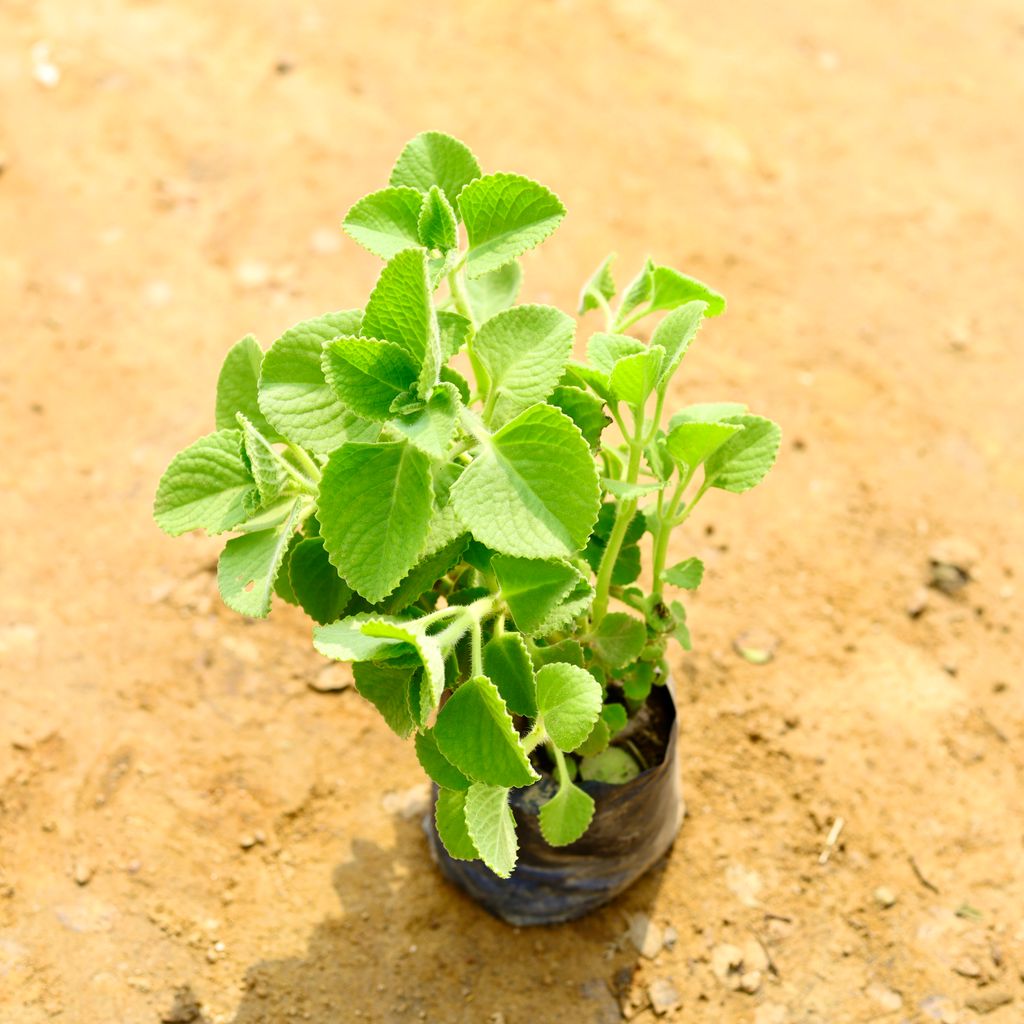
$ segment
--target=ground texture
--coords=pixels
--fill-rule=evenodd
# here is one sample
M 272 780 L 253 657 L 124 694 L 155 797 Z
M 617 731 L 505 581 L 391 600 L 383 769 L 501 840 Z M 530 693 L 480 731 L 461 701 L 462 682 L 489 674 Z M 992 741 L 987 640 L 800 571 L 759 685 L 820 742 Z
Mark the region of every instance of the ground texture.
M 1014 0 L 703 4 L 618 2 L 379 4 L 10 0 L 0 6 L 0 503 L 0 1003 L 5 1024 L 42 1022 L 531 1022 L 699 1022 L 1020 1021 L 1024 1015 L 1024 685 L 1022 681 L 1024 281 L 1024 17 Z M 170 454 L 212 425 L 212 385 L 226 346 L 251 330 L 266 344 L 299 318 L 361 303 L 378 264 L 336 231 L 347 203 L 380 183 L 402 142 L 427 126 L 467 138 L 487 168 L 519 170 L 553 186 L 572 212 L 556 236 L 527 262 L 526 298 L 571 305 L 582 278 L 613 247 L 625 277 L 648 251 L 722 288 L 731 311 L 704 331 L 679 384 L 679 399 L 741 398 L 783 423 L 787 441 L 772 481 L 748 497 L 714 497 L 676 554 L 703 556 L 710 572 L 690 611 L 696 651 L 677 663 L 688 820 L 668 863 L 609 908 L 574 926 L 514 932 L 441 883 L 426 859 L 415 757 L 350 690 L 324 695 L 308 685 L 340 679 L 310 650 L 307 625 L 287 606 L 267 622 L 245 622 L 221 609 L 211 573 L 215 542 L 162 537 L 148 518 L 153 488 Z M 972 578 L 955 596 L 928 590 L 930 554 L 952 537 Z M 735 652 L 735 638 L 751 632 L 775 657 L 754 665 Z

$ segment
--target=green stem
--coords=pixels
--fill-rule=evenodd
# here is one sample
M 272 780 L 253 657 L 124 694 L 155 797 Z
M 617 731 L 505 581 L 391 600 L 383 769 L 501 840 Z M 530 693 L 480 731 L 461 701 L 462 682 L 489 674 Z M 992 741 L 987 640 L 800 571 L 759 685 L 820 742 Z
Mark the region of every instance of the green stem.
M 645 308 L 622 321 L 616 320 L 612 327 L 612 331 L 616 333 L 621 333 L 648 315 L 650 311 L 648 308 Z
M 291 442 L 288 442 L 288 449 L 309 475 L 312 481 L 318 482 L 321 478 L 321 472 L 320 468 L 308 453 L 301 447 Z
M 461 277 L 458 266 L 449 273 L 447 278 L 452 297 L 457 311 L 469 320 L 474 329 L 478 326 L 472 310 L 472 306 Z
M 558 779 L 558 783 L 560 788 L 570 782 L 564 754 L 553 742 L 548 742 L 548 748 L 555 760 Z
M 599 307 L 604 313 L 606 321 L 606 330 L 612 332 L 615 319 L 615 314 L 605 296 L 599 291 L 592 292 L 593 296 Z
M 482 631 L 480 619 L 473 617 L 470 624 L 471 636 L 471 671 L 473 677 L 479 677 L 484 675 L 482 656 Z
M 535 723 L 532 729 L 526 736 L 522 738 L 522 744 L 525 751 L 528 754 L 539 745 L 547 740 L 546 732 L 544 728 L 542 720 L 538 719 Z

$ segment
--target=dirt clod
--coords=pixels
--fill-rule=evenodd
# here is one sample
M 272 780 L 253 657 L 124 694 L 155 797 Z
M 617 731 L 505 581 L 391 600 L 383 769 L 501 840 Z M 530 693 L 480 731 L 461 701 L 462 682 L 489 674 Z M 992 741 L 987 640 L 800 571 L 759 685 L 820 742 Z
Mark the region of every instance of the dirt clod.
M 999 989 L 980 991 L 966 1000 L 965 1005 L 979 1014 L 986 1015 L 1012 1003 L 1015 999 L 1011 992 Z

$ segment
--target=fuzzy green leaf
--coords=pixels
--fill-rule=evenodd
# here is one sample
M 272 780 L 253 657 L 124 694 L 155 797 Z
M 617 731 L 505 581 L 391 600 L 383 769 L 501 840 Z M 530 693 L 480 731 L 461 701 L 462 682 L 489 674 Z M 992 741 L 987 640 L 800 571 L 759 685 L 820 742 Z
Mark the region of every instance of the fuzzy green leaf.
M 435 809 L 435 825 L 440 839 L 449 855 L 456 860 L 477 860 L 480 855 L 469 834 L 466 821 L 465 805 L 467 795 L 464 789 L 442 789 L 438 793 Z
M 292 591 L 304 611 L 317 623 L 324 624 L 333 622 L 340 618 L 352 598 L 352 591 L 329 561 L 322 537 L 304 539 L 292 550 L 288 566 L 288 573 Z
M 688 469 L 694 469 L 701 464 L 732 437 L 744 429 L 740 424 L 733 422 L 701 422 L 683 421 L 673 426 L 665 440 L 666 450 L 675 463 Z
M 461 401 L 457 387 L 449 383 L 441 383 L 435 388 L 428 401 L 416 411 L 396 417 L 390 421 L 390 427 L 404 436 L 408 442 L 432 458 L 443 459 L 452 443 Z
M 508 606 L 518 630 L 527 635 L 534 633 L 548 615 L 579 581 L 579 572 L 565 561 L 519 558 L 499 554 L 492 558 L 491 565 L 499 584 L 502 597 Z
M 607 478 L 602 478 L 601 483 L 604 490 L 608 493 L 621 500 L 629 500 L 646 496 L 664 489 L 665 483 L 635 483 Z
M 402 250 L 420 245 L 418 225 L 424 200 L 420 192 L 413 188 L 403 187 L 390 187 L 371 194 L 358 201 L 348 212 L 342 225 L 347 234 L 355 241 L 376 255 L 387 260 Z
M 554 847 L 566 846 L 578 840 L 586 831 L 592 821 L 595 810 L 595 803 L 588 794 L 568 780 L 563 780 L 555 796 L 541 807 L 539 813 L 539 823 L 542 834 L 547 842 Z
M 395 186 L 408 186 L 422 193 L 428 192 L 433 185 L 439 186 L 450 203 L 455 206 L 458 195 L 469 182 L 480 177 L 481 170 L 475 157 L 465 144 L 441 132 L 429 131 L 417 135 L 405 146 L 390 175 L 390 185 Z
M 362 624 L 361 628 L 364 635 L 377 638 L 387 638 L 403 641 L 414 648 L 423 666 L 423 677 L 421 682 L 419 709 L 412 709 L 418 724 L 423 725 L 439 702 L 445 686 L 444 653 L 436 639 L 430 636 L 414 620 L 402 621 L 372 618 Z
M 669 430 L 673 429 L 681 423 L 686 422 L 721 422 L 747 412 L 747 406 L 741 403 L 720 402 L 718 403 L 699 403 L 690 405 L 673 415 L 669 422 Z
M 607 373 L 575 360 L 570 360 L 567 367 L 561 383 L 573 386 L 589 387 L 602 399 L 607 402 L 613 401 L 609 377 Z
M 154 502 L 154 516 L 161 529 L 173 536 L 201 528 L 212 534 L 222 533 L 239 525 L 249 516 L 258 500 L 257 487 L 242 456 L 242 436 L 240 431 L 224 429 L 202 437 L 175 456 L 160 480 Z
M 574 621 L 589 611 L 596 591 L 589 581 L 581 576 L 575 586 L 545 617 L 537 628 L 536 633 L 541 636 L 568 628 Z
M 601 713 L 602 701 L 602 687 L 587 670 L 568 664 L 556 663 L 543 666 L 536 674 L 537 707 L 547 734 L 558 748 L 570 752 L 586 739 Z
M 518 633 L 505 633 L 490 640 L 483 650 L 483 667 L 488 678 L 494 683 L 509 709 L 514 713 L 532 718 L 537 715 L 536 688 L 530 655 L 522 636 Z
M 276 439 L 276 434 L 264 417 L 258 405 L 258 386 L 264 354 L 254 336 L 248 335 L 235 344 L 227 353 L 219 374 L 216 391 L 215 420 L 217 429 L 233 429 L 236 425 L 236 414 L 242 412 L 259 431 L 272 440 Z
M 278 528 L 247 534 L 230 539 L 225 546 L 218 561 L 218 586 L 225 605 L 244 615 L 262 618 L 269 614 L 275 580 L 297 526 L 303 502 L 296 498 L 288 517 Z
M 456 512 L 477 540 L 496 551 L 523 557 L 544 558 L 569 556 L 584 546 L 598 514 L 600 491 L 596 468 L 586 441 L 572 420 L 559 410 L 539 404 L 524 411 L 481 446 L 480 453 L 458 480 L 451 492 Z
M 447 251 L 456 247 L 458 242 L 456 213 L 438 185 L 433 185 L 425 197 L 419 217 L 418 228 L 419 240 L 427 249 Z
M 666 266 L 654 266 L 652 273 L 652 286 L 650 306 L 648 312 L 673 309 L 695 300 L 701 301 L 707 304 L 705 315 L 709 317 L 716 316 L 724 312 L 726 305 L 724 296 L 698 280 Z
M 409 666 L 378 665 L 369 661 L 355 664 L 353 671 L 356 691 L 376 707 L 389 727 L 401 738 L 407 738 L 414 729 L 414 724 L 410 709 L 409 689 L 416 669 Z
M 440 752 L 468 778 L 493 786 L 520 787 L 529 785 L 539 777 L 531 766 L 502 697 L 493 683 L 485 677 L 476 677 L 458 687 L 438 714 L 434 730 L 434 736 Z
M 322 366 L 325 378 L 343 404 L 356 414 L 370 420 L 385 420 L 391 416 L 391 405 L 398 396 L 406 392 L 417 381 L 418 369 L 404 348 L 395 343 L 363 337 L 341 337 L 327 344 L 322 353 Z
M 643 266 L 636 276 L 627 287 L 622 297 L 616 319 L 617 323 L 622 323 L 638 307 L 649 300 L 653 290 L 653 275 L 654 265 L 651 259 L 647 258 Z
M 574 748 L 573 753 L 582 757 L 592 757 L 607 748 L 611 739 L 611 731 L 604 718 L 600 716 L 584 741 L 578 747 Z
M 336 622 L 314 627 L 313 642 L 315 649 L 325 656 L 335 660 L 351 662 L 366 662 L 391 659 L 413 652 L 409 645 L 397 639 L 370 637 L 362 633 L 362 626 L 368 621 L 379 619 L 378 614 L 358 613 Z
M 548 399 L 549 404 L 559 408 L 570 417 L 581 431 L 591 448 L 596 450 L 600 443 L 601 435 L 606 426 L 613 421 L 605 412 L 605 405 L 602 400 L 577 387 L 561 385 L 555 388 Z
M 591 643 L 595 651 L 605 664 L 612 670 L 625 666 L 638 657 L 646 642 L 646 630 L 643 623 L 626 613 L 612 612 L 604 617 L 591 639 Z
M 687 624 L 686 612 L 684 607 L 679 601 L 672 601 L 670 608 L 674 621 L 672 629 L 672 636 L 679 642 L 683 649 L 689 651 L 692 647 L 690 633 Z
M 612 737 L 623 729 L 627 723 L 628 719 L 628 713 L 626 709 L 623 705 L 616 703 L 611 703 L 605 705 L 602 709 L 601 715 L 607 726 Z
M 458 563 L 469 540 L 468 534 L 460 533 L 450 539 L 438 536 L 432 540 L 438 520 L 438 513 L 435 513 L 428 536 L 425 555 L 384 601 L 382 607 L 387 614 L 396 614 L 404 610 L 425 592 L 431 589 L 435 583 Z
M 429 458 L 406 443 L 379 443 L 375 444 L 346 444 L 333 453 L 324 469 L 319 489 L 318 512 L 322 534 L 331 560 L 348 584 L 368 601 L 376 602 L 390 593 L 417 562 L 427 539 L 432 507 L 432 493 Z
M 621 358 L 616 363 L 610 375 L 610 385 L 614 397 L 637 409 L 642 409 L 646 401 L 657 385 L 664 357 L 664 350 L 658 346 L 653 346 L 645 351 Z
M 243 448 L 259 492 L 261 505 L 266 508 L 280 497 L 289 479 L 280 457 L 269 440 L 249 421 L 243 413 L 239 412 L 236 417 L 243 434 Z
M 426 729 L 416 735 L 415 748 L 417 757 L 426 774 L 441 788 L 451 790 L 465 790 L 469 788 L 470 782 L 438 749 L 432 729 Z
M 781 441 L 781 431 L 778 425 L 771 420 L 751 415 L 729 417 L 727 423 L 740 425 L 744 428 L 715 450 L 705 463 L 705 478 L 709 486 L 736 493 L 742 493 L 752 488 L 762 480 L 775 462 Z
M 466 281 L 466 287 L 471 307 L 477 322 L 481 323 L 485 322 L 498 313 L 510 308 L 516 301 L 522 282 L 522 269 L 518 262 L 512 261 L 491 272 Z
M 500 878 L 508 878 L 514 869 L 518 851 L 518 842 L 515 829 L 515 820 L 508 802 L 509 791 L 506 787 L 478 784 L 473 784 L 467 792 L 465 803 L 465 812 L 467 828 L 471 841 L 486 865 Z
M 539 645 L 535 646 L 531 652 L 531 657 L 536 670 L 546 664 L 563 663 L 570 664 L 582 667 L 584 663 L 584 653 L 579 641 L 567 639 L 555 644 L 545 646 Z
M 684 304 L 667 315 L 659 324 L 652 335 L 651 346 L 660 346 L 666 351 L 659 381 L 659 385 L 672 377 L 695 337 L 708 307 L 706 303 L 701 301 L 693 301 Z
M 556 195 L 541 185 L 527 178 L 515 174 L 499 173 L 482 177 L 471 183 L 459 194 L 458 203 L 470 243 L 465 272 L 471 279 L 498 269 L 544 241 L 557 227 L 565 214 L 565 208 Z
M 699 558 L 691 557 L 665 570 L 662 574 L 662 579 L 669 584 L 684 589 L 696 589 L 702 582 L 704 571 L 704 564 Z
M 640 340 L 627 335 L 602 332 L 595 332 L 587 342 L 587 358 L 592 367 L 609 378 L 620 359 L 648 352 L 648 346 Z
M 265 417 L 278 433 L 291 441 L 315 452 L 327 454 L 347 441 L 374 440 L 380 429 L 362 420 L 346 408 L 326 381 L 321 366 L 321 356 L 324 343 L 340 336 L 357 333 L 361 317 L 360 310 L 347 310 L 304 321 L 284 333 L 271 347 L 264 356 L 259 386 L 259 406 Z
M 614 252 L 606 257 L 584 285 L 580 295 L 578 313 L 582 315 L 593 309 L 598 308 L 601 304 L 600 299 L 607 301 L 612 299 L 617 291 L 611 269 L 615 257 Z
M 471 330 L 471 324 L 469 320 L 460 314 L 450 311 L 439 311 L 437 315 L 440 335 L 440 342 L 443 362 L 449 360 L 463 348 Z
M 640 768 L 635 759 L 625 750 L 619 747 L 610 747 L 594 757 L 585 757 L 580 764 L 580 775 L 584 780 L 603 782 L 618 785 L 622 785 L 640 775 Z

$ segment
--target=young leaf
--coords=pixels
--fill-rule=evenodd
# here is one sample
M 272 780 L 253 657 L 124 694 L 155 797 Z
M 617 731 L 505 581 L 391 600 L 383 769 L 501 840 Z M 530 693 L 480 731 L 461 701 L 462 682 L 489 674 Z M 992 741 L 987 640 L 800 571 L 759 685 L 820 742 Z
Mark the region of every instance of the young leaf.
M 667 315 L 659 324 L 652 335 L 651 346 L 661 346 L 665 351 L 665 357 L 659 381 L 659 385 L 671 378 L 696 335 L 707 309 L 707 304 L 700 301 L 692 301 L 684 304 Z
M 588 794 L 568 780 L 563 780 L 555 796 L 541 807 L 539 814 L 540 829 L 545 840 L 553 847 L 566 846 L 576 841 L 585 833 L 591 822 L 595 811 L 594 801 Z
M 417 411 L 394 418 L 390 423 L 390 427 L 405 437 L 408 442 L 432 458 L 443 459 L 452 442 L 461 400 L 456 385 L 448 383 L 437 384 L 430 398 Z
M 679 642 L 683 649 L 688 651 L 692 648 L 690 633 L 687 625 L 685 608 L 679 601 L 673 601 L 670 606 L 674 621 L 672 632 L 673 637 Z
M 616 318 L 616 323 L 622 323 L 638 307 L 649 300 L 653 290 L 653 275 L 654 265 L 651 259 L 647 258 L 639 273 L 627 287 L 623 295 Z
M 439 702 L 445 686 L 444 652 L 435 638 L 429 635 L 413 620 L 402 622 L 377 618 L 364 622 L 361 628 L 364 635 L 377 638 L 388 638 L 403 641 L 414 648 L 423 666 L 419 708 L 412 707 L 413 716 L 419 725 L 423 725 Z
M 442 789 L 438 793 L 435 809 L 435 824 L 438 835 L 450 857 L 457 860 L 474 860 L 481 857 L 469 834 L 466 821 L 465 805 L 467 794 L 463 789 Z
M 631 356 L 648 352 L 648 346 L 638 339 L 626 335 L 601 332 L 595 332 L 587 342 L 587 358 L 592 367 L 609 378 L 619 360 Z
M 302 503 L 301 499 L 295 499 L 289 517 L 278 528 L 247 534 L 229 539 L 218 560 L 218 586 L 225 605 L 244 615 L 262 618 L 269 613 L 275 580 L 298 523 Z
M 417 381 L 418 369 L 406 351 L 399 344 L 363 337 L 342 337 L 325 344 L 322 356 L 322 367 L 325 378 L 343 404 L 354 413 L 370 420 L 385 420 L 391 416 L 391 406 L 397 396 L 406 392 Z
M 610 384 L 609 375 L 586 364 L 575 360 L 570 360 L 560 384 L 572 386 L 588 387 L 605 402 L 612 402 L 613 398 Z
M 439 186 L 450 203 L 455 206 L 458 195 L 469 182 L 480 177 L 481 170 L 475 157 L 465 144 L 441 132 L 429 131 L 417 135 L 405 146 L 391 173 L 390 182 L 391 186 L 408 186 L 422 193 L 428 192 L 433 185 Z
M 392 659 L 413 652 L 409 645 L 398 639 L 370 637 L 362 633 L 362 626 L 368 621 L 379 619 L 378 615 L 367 613 L 357 613 L 337 622 L 314 627 L 313 642 L 315 649 L 325 656 L 335 660 L 351 662 L 366 662 Z
M 574 621 L 589 611 L 595 595 L 594 588 L 587 579 L 581 578 L 573 588 L 545 617 L 536 630 L 537 635 L 547 635 L 566 628 Z
M 682 589 L 693 590 L 700 586 L 704 572 L 704 564 L 699 558 L 691 557 L 665 570 L 662 574 L 662 578 L 665 582 Z
M 535 669 L 539 669 L 547 664 L 564 663 L 582 667 L 584 663 L 584 653 L 579 641 L 567 639 L 558 643 L 545 646 L 536 645 L 531 652 L 531 656 Z
M 303 539 L 291 552 L 288 567 L 288 573 L 292 591 L 301 607 L 313 620 L 321 625 L 334 622 L 340 618 L 352 598 L 352 591 L 340 577 L 328 558 L 322 537 Z
M 600 683 L 586 670 L 569 664 L 557 663 L 543 666 L 536 675 L 537 706 L 547 734 L 554 744 L 563 751 L 572 751 L 586 739 L 600 715 L 603 695 Z
M 609 668 L 613 670 L 626 666 L 638 657 L 646 642 L 646 631 L 643 623 L 626 613 L 612 612 L 604 617 L 591 639 L 591 643 L 596 653 Z
M 727 423 L 741 425 L 743 429 L 715 450 L 705 463 L 705 478 L 709 486 L 737 493 L 749 490 L 762 480 L 774 464 L 781 442 L 781 429 L 772 420 L 750 415 L 730 417 Z
M 154 516 L 161 529 L 174 537 L 195 529 L 204 529 L 211 534 L 221 533 L 236 527 L 250 515 L 258 498 L 257 487 L 242 457 L 242 436 L 240 431 L 224 429 L 202 437 L 175 456 L 160 480 L 154 502 Z
M 693 300 L 700 300 L 708 305 L 704 315 L 711 317 L 721 314 L 726 308 L 725 299 L 721 294 L 696 279 L 683 274 L 666 266 L 654 266 L 652 273 L 652 286 L 650 307 L 647 312 L 674 309 Z
M 603 430 L 613 421 L 605 412 L 605 405 L 603 401 L 580 388 L 572 386 L 558 385 L 548 399 L 548 403 L 565 412 L 576 424 L 592 449 L 598 448 Z
M 530 655 L 522 636 L 518 633 L 511 632 L 493 637 L 483 649 L 483 667 L 488 678 L 494 683 L 509 709 L 517 714 L 532 718 L 537 715 L 536 688 Z
M 318 512 L 322 534 L 330 558 L 348 584 L 372 604 L 389 594 L 418 561 L 428 534 L 432 505 L 432 494 L 429 458 L 405 442 L 372 444 L 346 444 L 331 455 L 320 481 Z
M 664 356 L 664 350 L 658 346 L 653 346 L 643 352 L 621 358 L 616 362 L 610 377 L 610 385 L 614 397 L 637 409 L 642 409 L 647 399 L 658 383 Z
M 499 585 L 502 597 L 508 606 L 518 630 L 527 635 L 532 634 L 565 596 L 573 589 L 580 577 L 578 571 L 568 562 L 511 557 L 499 554 L 492 557 L 491 564 Z
M 438 185 L 433 185 L 424 199 L 418 222 L 419 241 L 429 250 L 447 251 L 456 247 L 458 242 L 456 213 Z
M 441 754 L 431 729 L 426 729 L 416 735 L 415 746 L 417 757 L 426 774 L 439 786 L 448 790 L 467 790 L 471 782 Z
M 565 214 L 565 208 L 556 195 L 541 185 L 527 178 L 515 174 L 497 173 L 478 178 L 463 189 L 458 198 L 458 205 L 468 234 L 469 248 L 465 272 L 470 279 L 498 269 L 544 241 L 557 227 Z
M 434 729 L 434 738 L 442 755 L 470 779 L 493 786 L 516 787 L 528 786 L 539 778 L 531 766 L 505 704 L 493 683 L 485 677 L 475 677 L 457 688 L 439 712 Z
M 265 507 L 277 501 L 289 480 L 277 453 L 270 442 L 246 417 L 243 413 L 239 412 L 236 417 L 243 434 L 243 448 L 250 465 L 251 471 L 259 492 L 261 506 Z
M 496 551 L 524 557 L 548 558 L 572 555 L 586 543 L 598 512 L 600 491 L 596 469 L 588 446 L 576 425 L 562 412 L 546 405 L 536 405 L 524 411 L 490 438 L 450 491 L 457 515 L 479 541 Z
M 503 265 L 498 269 L 466 281 L 466 289 L 468 293 L 470 304 L 477 322 L 482 323 L 513 305 L 520 290 L 522 279 L 522 269 L 518 262 L 513 261 Z
M 606 257 L 584 285 L 579 300 L 578 313 L 582 315 L 600 306 L 599 297 L 607 301 L 612 299 L 617 291 L 611 271 L 611 267 L 616 255 L 612 253 Z
M 469 320 L 460 314 L 450 311 L 439 311 L 437 315 L 440 337 L 442 361 L 446 361 L 450 359 L 460 351 L 468 338 L 472 326 Z M 448 367 L 443 367 L 442 372 L 442 380 L 444 371 Z
M 721 422 L 747 412 L 747 406 L 741 403 L 720 402 L 722 403 L 698 403 L 686 407 L 672 416 L 669 422 L 669 430 L 673 429 L 683 422 Z
M 555 307 L 536 305 L 520 305 L 498 314 L 482 324 L 472 344 L 471 355 L 475 368 L 483 368 L 481 379 L 487 381 L 488 398 L 485 411 L 485 421 L 498 426 L 528 407 L 544 400 L 558 383 L 572 350 L 576 322 Z
M 409 708 L 409 689 L 415 670 L 412 666 L 388 666 L 367 661 L 355 664 L 353 671 L 355 686 L 358 693 L 376 707 L 389 727 L 399 736 L 405 740 L 413 730 L 414 724 Z
M 572 751 L 576 756 L 587 757 L 592 757 L 607 748 L 611 739 L 610 729 L 603 717 L 599 717 L 584 741 Z
M 673 426 L 665 440 L 666 450 L 675 463 L 688 469 L 694 469 L 700 465 L 733 436 L 744 429 L 740 424 L 733 422 L 701 422 L 683 421 Z
M 632 756 L 625 750 L 619 747 L 610 747 L 598 755 L 584 758 L 580 764 L 580 773 L 582 778 L 588 781 L 596 781 L 619 785 L 623 785 L 640 775 L 640 767 Z
M 600 715 L 608 727 L 609 732 L 612 737 L 624 728 L 628 720 L 628 714 L 626 709 L 623 705 L 616 703 L 605 704 Z
M 628 500 L 642 497 L 663 490 L 665 483 L 635 483 L 607 478 L 602 478 L 601 483 L 604 490 L 608 493 L 621 500 Z
M 426 552 L 418 563 L 382 603 L 382 609 L 386 614 L 393 615 L 403 611 L 425 592 L 431 589 L 438 580 L 449 572 L 461 559 L 469 540 L 468 534 L 459 532 L 450 538 L 437 532 L 440 517 L 435 512 L 426 544 Z M 461 531 L 461 527 L 455 523 L 457 531 Z
M 402 250 L 420 245 L 419 229 L 420 213 L 424 200 L 420 192 L 413 188 L 403 187 L 391 187 L 371 194 L 358 201 L 348 212 L 342 226 L 352 239 L 376 255 L 387 260 Z
M 365 337 L 380 338 L 396 343 L 406 350 L 420 370 L 419 381 L 420 395 L 426 396 L 435 383 L 442 360 L 438 322 L 432 300 L 432 288 L 429 278 L 426 253 L 421 249 L 408 249 L 391 258 L 384 268 L 368 301 L 359 333 Z
M 501 878 L 508 878 L 514 869 L 518 850 L 518 842 L 515 829 L 515 820 L 508 802 L 509 788 L 489 785 L 473 784 L 467 792 L 465 803 L 465 811 L 467 830 L 474 846 L 485 864 Z
M 296 547 L 304 539 L 301 527 L 291 538 L 274 585 L 274 594 L 293 606 L 299 606 L 299 602 L 291 586 L 290 577 L 290 559 Z
M 233 429 L 237 425 L 236 414 L 241 412 L 266 436 L 276 440 L 276 435 L 260 411 L 258 403 L 258 384 L 264 354 L 254 336 L 248 335 L 234 345 L 227 353 L 217 381 L 215 411 L 215 420 L 217 429 Z
M 356 334 L 362 314 L 357 309 L 328 314 L 302 322 L 284 333 L 264 355 L 259 386 L 259 407 L 275 430 L 293 442 L 318 453 L 327 454 L 347 441 L 374 440 L 380 429 L 358 418 L 343 405 L 325 379 L 321 366 L 321 354 L 324 343 L 342 335 Z

